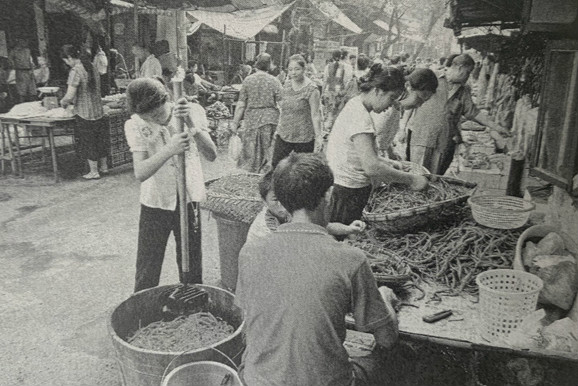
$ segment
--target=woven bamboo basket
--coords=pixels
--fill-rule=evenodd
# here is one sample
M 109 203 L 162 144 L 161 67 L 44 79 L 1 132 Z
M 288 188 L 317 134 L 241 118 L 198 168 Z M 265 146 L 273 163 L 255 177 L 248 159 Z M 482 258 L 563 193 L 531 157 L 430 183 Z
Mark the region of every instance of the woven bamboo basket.
M 529 219 L 531 213 L 535 208 L 535 204 L 521 198 L 510 196 L 486 195 L 471 196 L 468 201 L 471 207 L 473 219 L 480 224 L 491 228 L 500 229 L 514 229 L 519 228 L 525 225 Z
M 201 203 L 202 208 L 209 210 L 221 216 L 231 220 L 239 221 L 244 223 L 251 224 L 257 215 L 262 209 L 264 204 L 257 190 L 254 196 L 244 196 L 224 194 L 211 191 L 211 185 L 217 181 L 228 176 L 224 176 L 218 178 L 209 180 L 204 183 L 207 189 L 207 200 Z M 260 179 L 261 175 L 253 173 L 240 173 L 233 175 L 238 176 L 245 175 L 250 178 Z
M 385 285 L 393 289 L 404 286 L 408 281 L 412 280 L 412 272 L 410 266 L 398 255 L 381 247 L 376 239 L 367 243 L 360 240 L 373 240 L 367 237 L 367 232 L 356 236 L 352 239 L 346 239 L 347 243 L 360 249 L 364 252 L 372 270 L 372 272 L 378 286 Z
M 436 178 L 441 179 L 450 184 L 467 187 L 471 190 L 463 195 L 450 199 L 423 205 L 416 207 L 384 213 L 374 213 L 367 210 L 367 205 L 363 212 L 363 219 L 373 227 L 385 232 L 394 233 L 399 233 L 414 232 L 421 229 L 430 228 L 438 224 L 442 224 L 456 219 L 463 209 L 468 198 L 472 195 L 477 184 L 449 177 L 439 176 L 433 176 Z

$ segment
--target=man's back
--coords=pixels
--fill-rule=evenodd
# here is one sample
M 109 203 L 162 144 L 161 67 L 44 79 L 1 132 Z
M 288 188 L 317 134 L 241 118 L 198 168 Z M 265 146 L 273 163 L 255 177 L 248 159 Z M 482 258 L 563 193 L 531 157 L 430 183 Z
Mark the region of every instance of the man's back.
M 243 358 L 242 375 L 247 383 L 253 386 L 296 385 L 348 385 L 352 382 L 353 372 L 343 345 L 346 331 L 344 317 L 346 313 L 353 311 L 358 330 L 372 331 L 388 322 L 389 316 L 378 291 L 363 253 L 359 250 L 337 242 L 321 226 L 304 223 L 290 223 L 281 225 L 276 232 L 258 242 L 245 246 L 241 252 L 236 302 L 246 311 L 247 348 Z

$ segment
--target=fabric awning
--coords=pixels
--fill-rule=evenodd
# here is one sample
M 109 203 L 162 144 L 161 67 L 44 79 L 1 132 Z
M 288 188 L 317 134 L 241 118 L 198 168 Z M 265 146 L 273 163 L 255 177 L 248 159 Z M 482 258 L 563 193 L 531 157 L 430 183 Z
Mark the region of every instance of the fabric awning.
M 72 13 L 83 20 L 84 24 L 94 33 L 98 35 L 104 35 L 106 32 L 105 28 L 102 22 L 106 19 L 106 11 L 102 8 L 97 8 L 92 1 L 88 0 L 46 0 L 46 13 L 59 13 L 67 11 Z
M 398 33 L 397 27 L 395 26 L 392 27 L 390 32 L 390 27 L 388 23 L 380 19 L 377 19 L 373 21 L 373 23 L 385 31 L 389 33 L 396 34 Z
M 286 5 L 276 5 L 258 9 L 246 10 L 241 10 L 227 13 L 203 10 L 188 11 L 187 14 L 196 20 L 214 29 L 231 37 L 243 40 L 248 40 L 252 38 L 265 28 L 269 24 L 276 19 L 294 4 L 294 2 Z
M 347 16 L 334 4 L 330 1 L 315 2 L 311 1 L 311 3 L 325 16 L 331 20 L 352 32 L 358 34 L 362 33 L 362 29 L 358 26 Z
M 176 12 L 175 10 L 166 9 L 160 8 L 143 3 L 138 5 L 138 13 L 145 14 L 152 14 L 170 16 L 174 16 Z M 126 1 L 120 0 L 111 0 L 112 10 L 111 14 L 115 15 L 126 12 L 132 11 L 134 4 Z
M 103 8 L 97 9 L 92 2 L 73 0 L 47 0 L 47 7 L 50 9 L 69 11 L 86 20 L 91 20 L 95 22 L 101 21 L 106 18 L 106 14 Z

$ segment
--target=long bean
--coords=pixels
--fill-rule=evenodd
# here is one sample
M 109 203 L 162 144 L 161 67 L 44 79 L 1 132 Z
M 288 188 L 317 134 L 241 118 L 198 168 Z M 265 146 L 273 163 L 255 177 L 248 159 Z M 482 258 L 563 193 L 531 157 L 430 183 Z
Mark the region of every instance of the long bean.
M 489 269 L 504 268 L 511 268 L 517 241 L 523 230 L 499 230 L 487 228 L 478 225 L 471 219 L 465 219 L 449 228 L 428 232 L 422 232 L 400 236 L 381 232 L 375 229 L 369 229 L 365 235 L 358 235 L 355 242 L 360 245 L 370 244 L 361 249 L 372 248 L 374 255 L 387 259 L 387 255 L 394 256 L 398 265 L 401 258 L 402 267 L 406 266 L 422 280 L 444 285 L 449 288 L 444 294 L 456 295 L 463 292 L 472 293 L 477 292 L 475 278 L 479 273 Z

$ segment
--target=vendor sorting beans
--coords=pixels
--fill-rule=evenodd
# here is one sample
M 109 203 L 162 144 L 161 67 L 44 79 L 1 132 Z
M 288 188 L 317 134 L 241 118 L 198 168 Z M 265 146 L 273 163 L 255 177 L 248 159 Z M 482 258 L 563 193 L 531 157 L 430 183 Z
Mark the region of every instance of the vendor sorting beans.
M 293 153 L 279 163 L 273 175 L 273 189 L 278 200 L 291 216 L 291 222 L 279 225 L 276 231 L 244 245 L 239 257 L 239 274 L 235 301 L 245 312 L 247 346 L 243 356 L 240 374 L 246 384 L 255 386 L 276 385 L 367 385 L 378 380 L 379 366 L 387 349 L 398 339 L 398 321 L 392 304 L 395 296 L 386 286 L 378 289 L 365 255 L 361 250 L 336 241 L 328 232 L 328 208 L 333 188 L 333 174 L 326 162 L 319 154 Z M 350 357 L 343 345 L 345 338 L 345 315 L 352 312 L 357 329 L 374 335 L 378 347 L 369 355 L 362 357 Z

